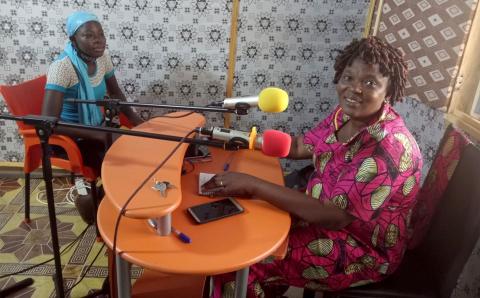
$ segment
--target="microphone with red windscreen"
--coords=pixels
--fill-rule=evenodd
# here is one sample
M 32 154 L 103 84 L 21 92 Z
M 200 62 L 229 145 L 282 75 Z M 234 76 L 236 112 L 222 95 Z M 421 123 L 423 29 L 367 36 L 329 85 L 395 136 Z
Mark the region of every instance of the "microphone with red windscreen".
M 250 132 L 246 132 L 217 127 L 213 127 L 211 128 L 198 128 L 197 131 L 201 134 L 210 136 L 212 139 L 221 140 L 233 144 L 237 144 L 239 148 L 244 148 L 261 150 L 265 155 L 277 157 L 285 157 L 289 154 L 291 143 L 291 136 L 288 134 L 281 131 L 271 129 L 264 132 L 263 135 L 257 134 L 257 130 L 254 126 Z
M 280 157 L 286 157 L 289 153 L 291 145 L 291 136 L 281 131 L 270 129 L 264 132 L 263 135 L 257 136 L 254 140 L 253 148 L 257 149 L 261 149 L 264 154 L 269 156 Z M 252 150 L 252 145 L 248 147 Z

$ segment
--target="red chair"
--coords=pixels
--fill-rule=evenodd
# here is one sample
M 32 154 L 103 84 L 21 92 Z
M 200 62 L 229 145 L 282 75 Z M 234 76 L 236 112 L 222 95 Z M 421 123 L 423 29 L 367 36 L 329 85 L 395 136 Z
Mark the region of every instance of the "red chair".
M 455 170 L 465 148 L 473 142 L 461 131 L 450 124 L 445 131 L 434 159 L 427 175 L 426 179 L 419 192 L 417 203 L 412 213 L 410 225 L 411 227 L 409 245 L 409 249 L 414 249 L 419 245 L 427 233 L 430 226 L 430 222 L 433 216 L 437 206 L 443 195 Z
M 46 75 L 12 86 L 0 86 L 0 93 L 3 97 L 7 106 L 12 114 L 16 116 L 31 115 L 40 115 L 45 91 Z M 74 174 L 80 174 L 90 183 L 94 200 L 96 199 L 96 187 L 95 183 L 98 176 L 93 169 L 84 165 L 81 153 L 77 145 L 71 138 L 66 136 L 52 134 L 49 139 L 49 144 L 63 147 L 69 159 L 58 158 L 53 156 L 51 160 L 52 165 L 66 170 Z M 39 167 L 42 161 L 42 154 L 40 141 L 33 127 L 26 125 L 19 121 L 17 123 L 20 133 L 24 139 L 25 152 L 24 161 L 25 185 L 25 222 L 30 223 L 30 173 Z
M 122 126 L 130 129 L 134 127 L 133 123 L 132 125 L 131 123 L 127 117 L 122 113 L 119 114 L 120 125 Z

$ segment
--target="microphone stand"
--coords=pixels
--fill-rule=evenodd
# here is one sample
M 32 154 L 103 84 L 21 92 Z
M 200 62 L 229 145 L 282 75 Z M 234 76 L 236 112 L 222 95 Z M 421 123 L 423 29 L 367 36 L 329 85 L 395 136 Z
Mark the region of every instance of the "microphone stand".
M 237 142 L 229 142 L 205 140 L 196 138 L 188 138 L 131 130 L 126 130 L 108 127 L 97 127 L 59 121 L 56 117 L 32 115 L 20 116 L 16 116 L 0 114 L 0 119 L 20 121 L 28 125 L 35 127 L 36 133 L 40 140 L 42 151 L 42 167 L 46 190 L 50 226 L 52 241 L 52 248 L 54 257 L 55 267 L 54 281 L 55 283 L 56 297 L 65 298 L 65 293 L 63 281 L 59 242 L 58 238 L 54 198 L 52 180 L 53 179 L 51 161 L 50 162 L 51 152 L 49 143 L 49 139 L 53 132 L 55 127 L 67 127 L 111 133 L 141 137 L 151 138 L 169 141 L 178 142 L 182 141 L 186 143 L 211 146 L 222 148 L 225 150 L 236 150 L 249 148 L 247 143 L 247 145 Z
M 56 219 L 52 180 L 53 178 L 50 158 L 51 154 L 48 142 L 54 128 L 57 124 L 58 120 L 56 117 L 36 116 L 32 115 L 24 116 L 13 116 L 0 114 L 0 119 L 21 121 L 28 125 L 34 126 L 37 134 L 40 140 L 42 151 L 42 164 L 43 176 L 45 184 L 47 197 L 48 210 L 51 233 L 52 241 L 52 248 L 54 257 L 55 269 L 55 273 L 53 277 L 55 284 L 56 296 L 61 298 L 65 297 L 61 262 Z

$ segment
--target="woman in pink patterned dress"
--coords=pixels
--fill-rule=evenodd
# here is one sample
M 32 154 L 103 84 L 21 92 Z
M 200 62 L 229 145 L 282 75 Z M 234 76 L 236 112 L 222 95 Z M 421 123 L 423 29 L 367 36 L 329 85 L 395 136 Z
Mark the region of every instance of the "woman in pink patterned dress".
M 402 99 L 406 82 L 407 68 L 399 51 L 376 37 L 369 37 L 350 43 L 336 59 L 334 80 L 340 105 L 322 122 L 306 134 L 293 139 L 289 157 L 295 159 L 313 158 L 315 170 L 310 179 L 305 193 L 272 184 L 250 175 L 230 172 L 218 174 L 203 187 L 207 190 L 214 191 L 217 196 L 232 196 L 260 198 L 294 215 L 294 221 L 289 236 L 289 247 L 285 259 L 259 263 L 251 266 L 248 281 L 248 297 L 269 297 L 277 290 L 289 286 L 304 287 L 316 290 L 338 290 L 382 280 L 396 269 L 401 261 L 406 248 L 409 215 L 414 205 L 419 187 L 422 164 L 422 157 L 416 142 L 400 117 L 392 107 L 393 103 Z M 214 276 L 214 296 L 228 295 L 234 288 L 234 274 Z

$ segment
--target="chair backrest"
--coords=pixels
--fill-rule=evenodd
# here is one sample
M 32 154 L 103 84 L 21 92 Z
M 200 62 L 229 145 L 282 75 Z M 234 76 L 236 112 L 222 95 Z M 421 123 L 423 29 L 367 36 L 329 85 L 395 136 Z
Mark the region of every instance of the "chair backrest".
M 10 112 L 15 116 L 32 115 L 40 115 L 42 107 L 45 92 L 46 76 L 44 75 L 16 85 L 4 85 L 0 86 L 0 91 Z M 17 123 L 20 129 L 26 129 L 31 127 L 20 122 Z
M 418 248 L 419 253 L 427 262 L 438 289 L 439 297 L 450 297 L 465 264 L 469 258 L 480 236 L 480 149 L 469 143 L 465 148 L 446 190 L 439 203 L 431 223 L 430 228 L 424 240 Z
M 450 124 L 445 131 L 444 135 L 440 143 L 424 183 L 419 191 L 417 199 L 417 203 L 413 210 L 410 225 L 410 231 L 409 248 L 413 249 L 419 245 L 425 236 L 438 203 L 444 193 L 466 146 L 471 143 L 467 136 L 460 130 Z

